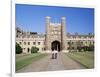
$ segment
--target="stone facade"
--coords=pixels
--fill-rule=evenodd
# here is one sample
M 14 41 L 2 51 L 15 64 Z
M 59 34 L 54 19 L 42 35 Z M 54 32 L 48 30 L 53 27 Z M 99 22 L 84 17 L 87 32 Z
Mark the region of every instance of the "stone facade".
M 61 18 L 61 23 L 53 23 L 49 20 L 52 19 L 50 17 L 46 17 L 46 50 L 51 52 L 51 50 L 54 50 L 53 46 L 52 48 L 53 44 L 52 46 L 53 42 L 57 43 L 57 42 L 59 43 L 55 46 L 56 48 L 55 49 L 57 49 L 57 45 L 60 44 L 60 45 L 59 48 L 60 46 L 60 51 L 67 51 L 67 46 L 65 42 L 66 42 L 66 29 L 65 31 L 66 27 L 65 29 L 66 25 L 66 18 L 64 17 Z
M 81 33 L 80 35 L 77 33 L 74 34 L 66 33 L 66 26 L 67 28 L 66 22 L 66 18 L 64 17 L 61 18 L 61 22 L 59 23 L 52 23 L 51 21 L 51 17 L 47 16 L 46 19 L 46 32 L 45 34 L 41 34 L 34 32 L 27 32 L 23 31 L 19 28 L 17 26 L 16 31 L 16 41 L 23 49 L 23 53 L 31 53 L 31 47 L 34 46 L 39 48 L 39 51 L 37 52 L 45 53 L 47 52 L 48 53 L 52 52 L 54 50 L 58 50 L 60 52 L 67 52 L 69 51 L 69 47 L 72 47 L 70 46 L 75 47 L 71 49 L 75 50 L 76 47 L 81 43 L 81 45 L 87 46 L 91 44 L 92 45 L 94 46 L 94 35 L 92 34 L 82 35 Z M 70 42 L 71 44 L 71 45 L 69 44 Z

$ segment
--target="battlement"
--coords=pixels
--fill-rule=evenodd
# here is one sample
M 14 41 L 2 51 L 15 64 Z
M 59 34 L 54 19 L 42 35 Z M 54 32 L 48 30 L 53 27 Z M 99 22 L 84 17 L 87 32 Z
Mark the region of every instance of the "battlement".
M 50 25 L 55 26 L 61 26 L 61 23 L 50 23 Z

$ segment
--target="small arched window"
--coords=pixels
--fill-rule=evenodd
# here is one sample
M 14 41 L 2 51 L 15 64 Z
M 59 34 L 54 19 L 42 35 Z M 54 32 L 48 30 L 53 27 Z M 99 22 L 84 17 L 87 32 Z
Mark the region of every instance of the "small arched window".
M 26 42 L 24 42 L 24 45 L 26 45 Z

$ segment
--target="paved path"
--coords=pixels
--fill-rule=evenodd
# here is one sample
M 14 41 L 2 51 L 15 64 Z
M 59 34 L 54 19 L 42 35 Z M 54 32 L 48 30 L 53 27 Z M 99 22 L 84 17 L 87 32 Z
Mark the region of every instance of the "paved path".
M 16 71 L 19 72 L 33 72 L 46 71 L 51 71 L 64 70 L 78 69 L 82 69 L 86 68 L 84 67 L 78 63 L 73 60 L 63 53 L 58 53 L 58 55 L 57 59 L 51 59 L 51 55 L 45 57 L 38 61 L 34 62 L 26 67 L 22 68 L 23 69 Z
M 49 65 L 48 63 L 47 71 L 52 71 L 61 70 L 65 70 L 78 69 L 84 69 L 86 67 L 84 67 L 78 63 L 73 60 L 63 53 L 58 53 L 58 55 L 57 59 L 54 59 L 50 60 Z
M 46 70 L 49 71 L 64 70 L 64 66 L 61 59 L 61 55 L 59 54 L 58 53 L 57 59 L 51 59 L 49 62 L 48 66 Z

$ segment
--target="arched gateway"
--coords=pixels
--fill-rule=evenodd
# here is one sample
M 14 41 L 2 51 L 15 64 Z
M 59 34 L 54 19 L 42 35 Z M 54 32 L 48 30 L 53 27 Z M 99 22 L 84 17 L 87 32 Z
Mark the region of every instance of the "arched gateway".
M 54 50 L 56 50 L 60 52 L 61 50 L 61 46 L 59 41 L 53 41 L 51 44 L 51 48 L 52 52 Z
M 64 17 L 61 18 L 61 22 L 59 23 L 52 23 L 51 21 L 51 17 L 48 17 L 47 15 L 46 20 L 46 46 L 45 44 L 46 51 L 50 52 L 55 49 L 56 50 L 64 52 L 63 51 L 65 52 L 67 50 L 67 46 L 66 43 L 67 45 L 66 38 L 66 18 Z

